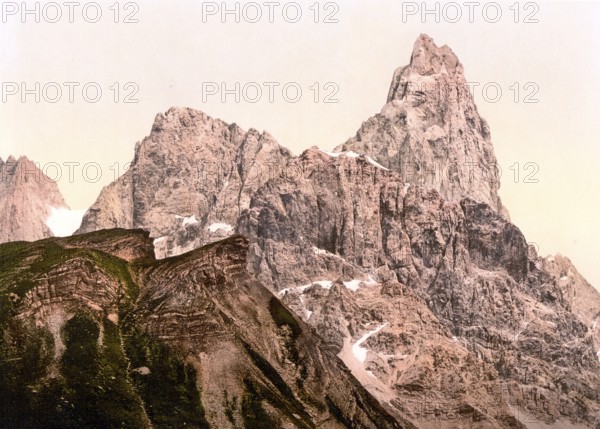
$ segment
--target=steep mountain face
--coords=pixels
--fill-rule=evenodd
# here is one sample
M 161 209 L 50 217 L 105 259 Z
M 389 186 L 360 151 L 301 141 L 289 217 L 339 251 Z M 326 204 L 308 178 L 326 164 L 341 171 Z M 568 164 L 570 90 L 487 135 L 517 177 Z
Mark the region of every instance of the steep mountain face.
M 282 299 L 328 340 L 350 368 L 356 368 L 356 375 L 371 392 L 386 392 L 380 399 L 385 399 L 412 418 L 418 418 L 419 404 L 428 404 L 444 413 L 443 417 L 432 415 L 420 416 L 423 427 L 439 427 L 439 421 L 485 422 L 493 427 L 513 427 L 517 418 L 524 424 L 540 421 L 562 427 L 564 417 L 590 425 L 599 413 L 600 364 L 594 332 L 600 294 L 587 283 L 572 283 L 570 290 L 565 279 L 544 271 L 544 262 L 530 256 L 528 246 L 520 231 L 488 205 L 467 198 L 457 203 L 445 201 L 436 190 L 404 185 L 400 174 L 376 167 L 364 157 L 341 155 L 333 157 L 313 148 L 289 163 L 288 170 L 259 190 L 237 228 L 252 240 L 250 269 L 274 290 L 279 288 Z M 347 354 L 348 342 L 358 351 L 361 340 L 376 327 L 382 327 L 367 342 L 368 355 Z M 359 376 L 370 370 L 376 380 Z M 561 276 L 569 269 L 563 264 Z M 571 295 L 587 297 L 575 300 Z
M 47 222 L 55 210 L 68 208 L 55 182 L 44 174 L 34 163 L 25 157 L 21 157 L 17 160 L 13 157 L 9 157 L 6 162 L 0 159 L 0 243 L 21 240 L 31 241 L 54 236 Z
M 237 236 L 175 258 L 156 261 L 147 231 L 106 230 L 67 239 L 49 239 L 32 243 L 12 243 L 0 245 L 1 354 L 0 427 L 12 428 L 139 427 L 256 428 L 260 427 L 335 428 L 413 428 L 398 415 L 393 417 L 352 377 L 341 361 L 323 347 L 323 341 L 246 271 L 247 239 Z
M 150 135 L 136 146 L 134 161 L 126 173 L 115 182 L 104 189 L 95 203 L 84 216 L 79 233 L 116 227 L 148 229 L 157 240 L 158 257 L 179 254 L 230 235 L 241 212 L 248 207 L 251 195 L 272 176 L 277 176 L 291 156 L 290 152 L 281 146 L 267 133 L 260 134 L 256 130 L 244 131 L 235 124 L 230 125 L 194 110 L 173 108 L 164 114 L 157 115 Z
M 313 148 L 294 158 L 267 135 L 243 131 L 190 109 L 175 109 L 158 116 L 150 136 L 137 146 L 131 171 L 104 190 L 83 221 L 81 232 L 117 226 L 149 229 L 158 257 L 175 255 L 235 232 L 248 237 L 247 271 L 266 286 L 323 338 L 325 348 L 338 355 L 356 378 L 400 422 L 409 421 L 419 428 L 579 428 L 600 426 L 600 349 L 596 325 L 600 314 L 600 294 L 585 281 L 565 257 L 539 258 L 509 218 L 497 195 L 499 183 L 489 130 L 473 103 L 459 61 L 448 47 L 438 48 L 426 35 L 416 41 L 410 65 L 395 72 L 387 103 L 381 113 L 365 122 L 355 137 L 337 149 L 343 152 L 324 152 Z M 166 340 L 185 334 L 186 327 L 204 323 L 190 320 L 178 284 L 195 275 L 182 261 L 183 277 L 160 277 L 158 269 L 145 272 L 147 307 L 141 306 L 133 313 L 143 328 Z M 219 306 L 246 306 L 232 295 L 219 295 Z M 151 315 L 166 313 L 179 316 L 178 322 L 154 323 Z M 271 346 L 257 337 L 254 348 L 269 356 Z M 197 165 L 218 164 L 199 177 L 192 175 Z M 245 332 L 250 333 L 263 318 L 246 318 Z M 195 348 L 205 340 L 201 337 L 185 340 Z M 210 390 L 217 379 L 213 377 L 202 389 Z M 228 361 L 224 353 L 217 360 Z
M 449 47 L 437 47 L 430 37 L 422 35 L 416 40 L 409 66 L 397 68 L 394 73 L 387 101 L 380 113 L 364 122 L 354 137 L 338 147 L 336 151 L 352 151 L 369 156 L 387 168 L 400 172 L 403 182 L 419 184 L 436 189 L 449 201 L 457 201 L 467 196 L 486 203 L 507 217 L 508 213 L 503 207 L 497 193 L 500 183 L 496 159 L 493 150 L 488 124 L 478 113 L 464 75 L 463 66 Z

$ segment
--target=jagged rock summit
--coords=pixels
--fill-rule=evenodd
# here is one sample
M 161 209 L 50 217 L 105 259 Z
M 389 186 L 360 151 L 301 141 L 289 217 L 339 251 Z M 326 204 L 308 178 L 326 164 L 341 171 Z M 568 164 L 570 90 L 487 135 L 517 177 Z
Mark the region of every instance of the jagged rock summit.
M 285 166 L 292 153 L 278 144 L 272 136 L 252 129 L 246 132 L 235 124 L 228 124 L 196 110 L 184 108 L 172 108 L 165 113 L 157 115 L 149 136 L 136 145 L 134 161 L 128 171 L 115 182 L 103 189 L 97 200 L 85 215 L 78 233 L 117 227 L 128 228 L 146 228 L 157 241 L 157 252 L 160 257 L 182 253 L 231 235 L 238 217 L 249 205 L 251 194 L 273 176 L 277 176 Z
M 48 224 L 48 220 L 58 209 L 69 209 L 57 186 L 56 182 L 48 177 L 38 168 L 34 162 L 23 156 L 17 159 L 10 155 L 6 161 L 0 160 L 0 243 L 20 240 L 31 241 L 49 237 L 54 235 Z
M 339 151 L 351 151 L 367 155 L 385 167 L 399 172 L 405 182 L 435 188 L 449 201 L 457 201 L 467 196 L 489 205 L 508 217 L 508 213 L 501 203 L 498 193 L 500 182 L 488 124 L 479 115 L 465 78 L 462 64 L 448 46 L 437 47 L 429 36 L 421 34 L 415 43 L 409 65 L 397 69 L 394 73 L 386 104 L 380 113 L 364 122 L 355 136 L 334 150 Z

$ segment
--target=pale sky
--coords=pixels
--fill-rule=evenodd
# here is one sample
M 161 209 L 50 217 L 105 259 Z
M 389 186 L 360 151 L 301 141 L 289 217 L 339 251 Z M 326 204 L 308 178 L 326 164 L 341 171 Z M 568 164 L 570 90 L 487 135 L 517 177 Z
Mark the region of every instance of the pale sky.
M 101 188 L 111 182 L 133 156 L 135 143 L 148 135 L 155 115 L 173 106 L 192 107 L 242 127 L 266 130 L 296 154 L 313 145 L 329 150 L 354 135 L 362 122 L 383 108 L 394 68 L 408 63 L 414 41 L 420 33 L 428 33 L 438 45 L 449 45 L 464 65 L 467 81 L 478 83 L 474 95 L 481 115 L 489 122 L 496 154 L 503 172 L 501 194 L 513 220 L 531 242 L 538 244 L 541 255 L 560 253 L 569 257 L 593 285 L 600 286 L 600 265 L 596 260 L 600 239 L 597 219 L 600 215 L 600 148 L 598 144 L 600 105 L 600 2 L 481 2 L 470 17 L 464 2 L 440 3 L 438 18 L 434 12 L 421 17 L 421 3 L 391 0 L 328 2 L 298 1 L 273 6 L 273 23 L 269 22 L 269 6 L 262 2 L 240 2 L 240 23 L 232 13 L 221 23 L 220 2 L 178 1 L 120 2 L 118 18 L 113 2 L 98 2 L 102 17 L 94 24 L 96 8 L 85 1 L 73 10 L 71 24 L 68 7 L 58 1 L 60 9 L 40 3 L 39 24 L 34 13 L 24 16 L 5 1 L 0 19 L 0 73 L 2 88 L 0 107 L 0 157 L 26 155 L 56 176 L 56 165 L 61 166 L 60 188 L 72 209 L 84 209 L 93 203 Z M 232 88 L 254 82 L 264 91 L 256 104 L 247 99 L 256 96 L 254 85 L 247 86 L 247 97 L 240 100 L 202 93 L 214 83 Z M 296 104 L 285 100 L 281 89 L 289 82 L 287 96 L 294 97 L 294 86 L 302 88 L 302 98 Z M 96 104 L 85 100 L 81 89 L 87 84 L 87 99 L 94 99 L 96 87 L 103 92 Z M 86 181 L 81 167 L 95 162 L 102 170 L 95 184 L 96 168 L 88 167 Z M 525 177 L 535 169 L 527 163 L 535 163 L 540 170 L 528 179 L 537 179 L 538 183 L 525 183 Z M 272 103 L 265 82 L 277 82 Z M 323 103 L 325 97 L 336 90 L 335 103 Z M 68 163 L 76 162 L 73 179 L 69 180 Z M 492 103 L 496 86 L 503 91 L 498 101 Z M 137 91 L 131 98 L 138 103 L 123 103 L 125 97 Z M 257 9 L 258 4 L 263 17 L 253 24 Z M 298 9 L 303 13 L 298 22 L 292 22 Z M 435 11 L 435 2 L 428 2 L 428 9 Z M 73 88 L 73 103 L 69 99 L 69 87 Z M 22 89 L 31 90 L 22 101 Z M 236 2 L 228 1 L 227 6 L 233 10 Z M 516 162 L 520 173 L 515 184 Z M 127 17 L 138 22 L 124 23 Z

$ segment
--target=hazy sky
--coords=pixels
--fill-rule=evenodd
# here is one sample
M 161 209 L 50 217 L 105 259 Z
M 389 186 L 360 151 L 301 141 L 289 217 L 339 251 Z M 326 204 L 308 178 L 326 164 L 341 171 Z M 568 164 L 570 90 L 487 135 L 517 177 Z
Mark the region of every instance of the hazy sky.
M 438 45 L 449 45 L 463 63 L 467 80 L 474 83 L 474 95 L 481 115 L 489 121 L 496 154 L 503 172 L 501 194 L 513 221 L 542 252 L 566 254 L 592 283 L 600 286 L 600 264 L 596 262 L 600 239 L 600 180 L 598 136 L 600 132 L 600 3 L 584 2 L 481 2 L 471 12 L 464 2 L 444 3 L 427 2 L 428 15 L 422 16 L 421 2 L 402 2 L 395 0 L 320 2 L 239 3 L 239 23 L 235 15 L 236 2 L 226 2 L 232 13 L 222 16 L 221 2 L 179 1 L 82 2 L 71 10 L 63 2 L 39 4 L 39 20 L 35 14 L 35 2 L 26 3 L 33 12 L 23 15 L 20 3 L 3 2 L 0 23 L 0 73 L 2 89 L 0 108 L 0 156 L 25 155 L 41 164 L 53 178 L 61 167 L 59 185 L 72 209 L 87 208 L 132 158 L 135 144 L 149 133 L 155 115 L 173 106 L 189 106 L 242 127 L 268 131 L 296 154 L 313 145 L 330 149 L 354 135 L 362 122 L 383 108 L 394 68 L 408 63 L 414 41 L 420 33 L 428 33 Z M 234 89 L 237 81 L 246 91 L 237 103 L 234 95 L 210 94 L 215 87 Z M 299 101 L 292 103 L 297 87 L 303 91 Z M 69 162 L 73 165 L 74 176 L 69 180 Z M 274 88 L 272 103 L 269 97 L 269 87 Z

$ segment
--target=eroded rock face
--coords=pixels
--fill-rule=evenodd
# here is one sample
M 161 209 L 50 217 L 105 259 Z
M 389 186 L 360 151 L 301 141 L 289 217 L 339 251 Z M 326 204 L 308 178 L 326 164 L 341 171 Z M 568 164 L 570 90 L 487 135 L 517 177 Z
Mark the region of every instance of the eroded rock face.
M 45 223 L 52 213 L 52 209 L 68 208 L 55 182 L 44 174 L 34 163 L 25 157 L 16 158 L 10 157 L 5 162 L 0 158 L 0 243 L 23 240 L 32 241 L 53 236 L 51 229 Z
M 599 293 L 588 285 L 560 280 L 557 275 L 566 276 L 569 268 L 564 262 L 554 275 L 544 270 L 544 261 L 530 254 L 527 242 L 520 230 L 486 204 L 469 199 L 449 203 L 436 190 L 403 183 L 400 174 L 373 165 L 366 157 L 332 156 L 313 148 L 291 161 L 282 176 L 261 188 L 240 220 L 237 230 L 251 238 L 250 270 L 279 293 L 285 303 L 317 330 L 334 348 L 369 390 L 413 418 L 418 418 L 417 404 L 426 404 L 444 415 L 436 417 L 431 409 L 420 416 L 422 424 L 481 421 L 481 427 L 510 427 L 533 420 L 561 427 L 567 419 L 589 426 L 595 421 L 599 409 L 600 363 L 596 355 L 592 319 L 597 316 Z M 350 351 L 359 346 L 362 336 L 381 326 L 365 343 L 370 350 L 363 361 Z M 572 300 L 577 293 L 589 297 L 587 306 Z M 469 377 L 456 377 L 457 366 L 460 374 L 469 373 Z M 437 364 L 446 361 L 454 365 Z
M 110 228 L 146 228 L 157 240 L 157 252 L 160 257 L 179 254 L 231 235 L 237 219 L 242 211 L 248 207 L 251 194 L 271 177 L 279 174 L 291 156 L 290 152 L 281 146 L 267 133 L 260 133 L 255 130 L 246 132 L 234 124 L 230 125 L 194 110 L 173 108 L 164 114 L 157 115 L 150 135 L 137 145 L 134 160 L 128 171 L 114 183 L 104 188 L 97 200 L 84 217 L 78 233 Z
M 237 236 L 179 257 L 156 261 L 151 253 L 151 239 L 141 231 L 107 230 L 70 239 L 0 245 L 4 257 L 0 262 L 0 330 L 2 397 L 0 419 L 1 427 L 186 427 L 207 428 L 267 427 L 334 428 L 355 427 L 374 428 L 414 428 L 389 406 L 388 411 L 360 385 L 317 335 L 246 271 L 247 239 Z M 124 242 L 130 246 L 129 261 L 117 257 Z
M 352 151 L 369 156 L 385 167 L 399 172 L 404 182 L 423 185 L 436 189 L 449 201 L 458 201 L 467 196 L 486 203 L 496 211 L 508 216 L 497 193 L 500 183 L 496 159 L 493 150 L 488 124 L 479 115 L 465 78 L 463 66 L 448 46 L 437 47 L 430 37 L 422 34 L 415 43 L 409 66 L 397 68 L 394 74 L 386 104 L 380 113 L 364 122 L 355 136 L 336 148 L 336 151 Z

